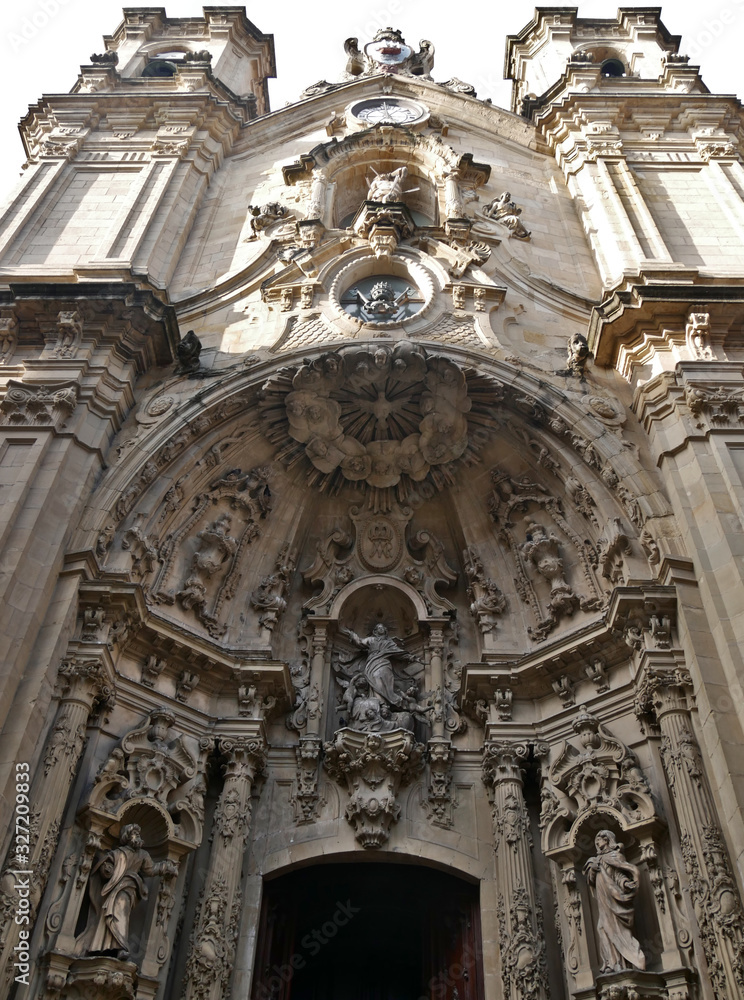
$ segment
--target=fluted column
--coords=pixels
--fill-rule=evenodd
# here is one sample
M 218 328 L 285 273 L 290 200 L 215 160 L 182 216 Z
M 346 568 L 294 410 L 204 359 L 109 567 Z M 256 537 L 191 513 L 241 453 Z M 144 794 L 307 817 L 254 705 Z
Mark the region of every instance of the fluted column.
M 14 976 L 14 950 L 21 930 L 29 932 L 33 929 L 39 904 L 43 895 L 56 847 L 65 806 L 84 746 L 87 724 L 95 704 L 111 694 L 108 672 L 104 668 L 102 656 L 73 655 L 63 662 L 58 673 L 62 691 L 55 720 L 34 778 L 26 792 L 17 793 L 14 835 L 0 881 L 0 941 L 3 983 L 4 987 Z M 16 913 L 24 918 L 20 924 L 15 921 Z
M 224 785 L 215 811 L 212 832 L 212 843 L 205 882 L 197 909 L 186 967 L 186 981 L 183 1000 L 216 1000 L 227 994 L 229 980 L 233 965 L 242 904 L 241 875 L 244 851 L 250 829 L 251 809 L 251 793 L 255 776 L 263 767 L 266 757 L 265 743 L 259 737 L 244 736 L 219 739 L 220 748 L 226 756 Z
M 718 997 L 744 998 L 744 914 L 739 893 L 723 840 L 712 795 L 704 770 L 700 749 L 692 728 L 687 696 L 692 681 L 686 670 L 677 668 L 668 670 L 651 669 L 647 671 L 640 695 L 640 708 L 655 716 L 661 732 L 661 756 L 676 813 L 682 852 L 711 981 Z
M 529 819 L 523 795 L 522 766 L 529 754 L 529 746 L 524 742 L 501 740 L 486 742 L 483 763 L 483 779 L 491 791 L 492 799 L 497 877 L 499 930 L 502 973 L 506 1000 L 545 1000 L 548 994 L 544 936 L 535 890 L 533 865 L 531 854 L 532 840 L 529 827 Z

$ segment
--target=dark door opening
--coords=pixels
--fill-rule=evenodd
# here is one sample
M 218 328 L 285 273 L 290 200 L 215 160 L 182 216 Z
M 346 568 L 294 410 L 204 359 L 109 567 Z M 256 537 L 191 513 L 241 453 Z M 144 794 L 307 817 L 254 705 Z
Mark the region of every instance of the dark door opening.
M 478 886 L 433 869 L 395 864 L 323 864 L 284 875 L 265 883 L 253 986 L 253 1000 L 483 1000 Z

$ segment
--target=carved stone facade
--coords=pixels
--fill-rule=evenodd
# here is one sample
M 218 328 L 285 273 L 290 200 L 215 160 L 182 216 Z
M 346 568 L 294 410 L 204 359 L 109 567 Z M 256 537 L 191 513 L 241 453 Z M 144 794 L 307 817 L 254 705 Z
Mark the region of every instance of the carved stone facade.
M 205 7 L 202 17 L 172 18 L 159 8 L 131 8 L 69 93 L 44 98 L 21 124 L 29 162 L 0 237 L 0 458 L 2 575 L 0 1000 L 292 1000 L 306 995 L 346 1000 L 363 980 L 371 1000 L 390 995 L 471 1000 L 744 1000 L 743 785 L 744 572 L 740 538 L 744 514 L 744 184 L 741 106 L 709 92 L 653 8 L 622 8 L 616 20 L 581 19 L 573 8 L 546 8 L 506 45 L 514 98 L 510 113 L 480 100 L 468 82 L 434 79 L 434 44 L 410 45 L 396 28 L 345 42 L 345 79 L 313 83 L 296 102 L 269 115 L 266 81 L 274 72 L 273 42 L 235 8 Z

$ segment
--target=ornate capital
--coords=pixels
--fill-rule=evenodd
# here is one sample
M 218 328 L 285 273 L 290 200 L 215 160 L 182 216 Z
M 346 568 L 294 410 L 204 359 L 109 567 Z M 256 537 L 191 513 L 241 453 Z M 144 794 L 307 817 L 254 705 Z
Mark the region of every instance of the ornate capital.
M 672 713 L 689 712 L 689 695 L 692 690 L 692 680 L 689 671 L 680 667 L 668 669 L 650 668 L 643 674 L 635 700 L 635 711 L 638 716 L 651 715 L 660 721 L 663 716 Z
M 240 736 L 242 737 L 223 737 L 219 739 L 219 747 L 226 759 L 224 769 L 226 779 L 233 778 L 246 778 L 252 782 L 257 774 L 262 770 L 266 763 L 267 755 L 267 748 L 265 743 L 261 738 Z
M 494 786 L 505 781 L 514 781 L 522 783 L 523 765 L 529 757 L 530 748 L 528 743 L 508 740 L 486 742 L 482 766 L 483 772 L 483 779 L 486 785 Z
M 86 657 L 78 655 L 72 655 L 62 661 L 59 670 L 58 677 L 62 691 L 61 692 L 61 701 L 82 701 L 92 707 L 95 702 L 111 697 L 112 691 L 108 674 L 100 657 Z

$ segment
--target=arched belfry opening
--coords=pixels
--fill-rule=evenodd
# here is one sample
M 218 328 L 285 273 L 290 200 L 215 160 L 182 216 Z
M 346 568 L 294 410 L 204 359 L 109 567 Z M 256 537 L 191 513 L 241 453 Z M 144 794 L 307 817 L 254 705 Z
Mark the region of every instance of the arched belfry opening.
M 266 882 L 261 912 L 252 1000 L 397 1000 L 403 998 L 481 1000 L 483 994 L 478 885 L 432 868 L 404 864 L 338 863 L 302 868 Z

